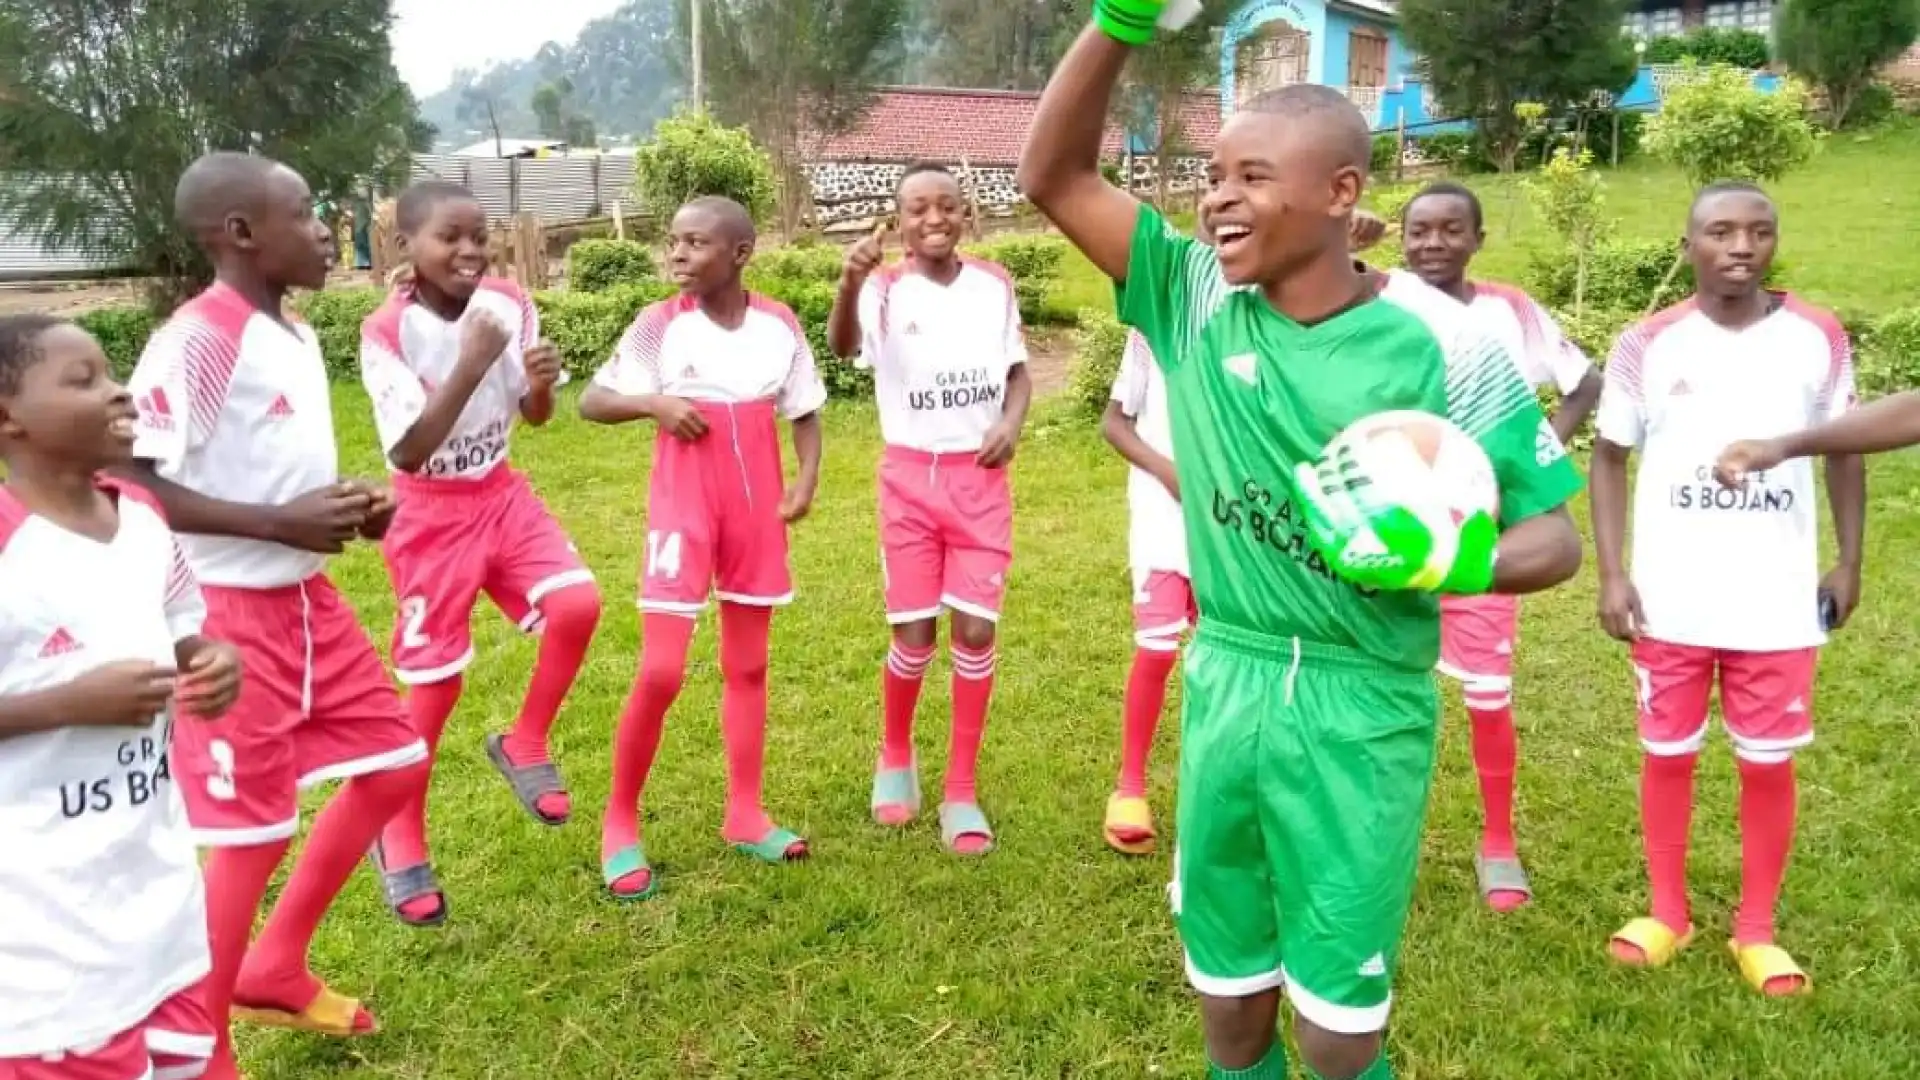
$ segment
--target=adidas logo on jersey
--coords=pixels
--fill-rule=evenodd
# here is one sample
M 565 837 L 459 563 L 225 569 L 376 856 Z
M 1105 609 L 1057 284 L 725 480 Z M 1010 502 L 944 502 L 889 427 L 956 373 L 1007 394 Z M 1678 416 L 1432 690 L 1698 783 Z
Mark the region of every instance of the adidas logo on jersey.
M 695 365 L 690 363 L 680 372 L 680 378 L 687 380 L 693 380 L 698 378 L 698 371 Z
M 1683 396 L 1688 395 L 1692 392 L 1690 387 L 1684 378 L 1676 381 L 1669 390 L 1669 396 Z
M 267 418 L 274 420 L 284 420 L 293 417 L 294 411 L 285 395 L 277 395 L 266 411 Z
M 1565 457 L 1566 453 L 1565 447 L 1549 423 L 1543 418 L 1536 433 L 1535 452 L 1537 466 L 1544 467 Z
M 136 408 L 143 423 L 157 431 L 173 431 L 174 421 L 168 399 L 161 387 L 156 387 L 136 399 Z
M 1386 976 L 1386 968 L 1383 955 L 1377 952 L 1359 966 L 1356 973 L 1362 978 L 1379 978 Z
M 902 333 L 906 335 L 917 335 L 921 332 L 916 322 L 910 320 L 903 329 Z
M 80 651 L 83 646 L 63 626 L 55 630 L 46 640 L 38 655 L 40 659 L 49 659 L 71 654 Z
M 1227 371 L 1249 385 L 1254 385 L 1257 381 L 1257 357 L 1251 353 L 1241 353 L 1223 359 L 1223 365 Z
M 1804 699 L 1796 697 L 1790 703 L 1784 711 L 1789 715 L 1794 715 L 1803 714 L 1807 711 Z

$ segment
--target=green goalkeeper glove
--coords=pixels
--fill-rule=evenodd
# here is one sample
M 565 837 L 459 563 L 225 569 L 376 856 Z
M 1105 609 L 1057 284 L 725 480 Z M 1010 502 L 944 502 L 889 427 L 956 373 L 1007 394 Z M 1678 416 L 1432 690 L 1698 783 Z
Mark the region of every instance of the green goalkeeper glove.
M 1454 537 L 1435 529 L 1435 523 L 1409 508 L 1379 500 L 1369 479 L 1343 447 L 1335 459 L 1297 466 L 1293 480 L 1314 546 L 1340 578 L 1362 587 L 1396 591 L 1411 590 L 1470 595 L 1488 592 L 1492 587 L 1499 528 L 1492 515 L 1478 510 L 1462 521 Z
M 1184 27 L 1200 12 L 1200 0 L 1094 0 L 1094 23 L 1107 35 L 1126 45 L 1142 46 L 1152 42 L 1156 26 L 1167 31 L 1177 31 Z

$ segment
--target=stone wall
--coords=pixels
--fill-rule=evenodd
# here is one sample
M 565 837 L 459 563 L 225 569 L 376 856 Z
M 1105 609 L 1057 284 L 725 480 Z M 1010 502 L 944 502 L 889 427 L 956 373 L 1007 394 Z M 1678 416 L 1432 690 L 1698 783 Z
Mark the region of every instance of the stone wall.
M 900 162 L 825 162 L 806 167 L 811 189 L 816 227 L 826 228 L 845 223 L 866 221 L 894 211 L 893 194 L 908 163 Z M 1015 183 L 1013 166 L 962 166 L 954 165 L 952 170 L 986 216 L 1006 216 L 1014 213 L 1024 201 Z M 1206 158 L 1187 156 L 1174 159 L 1174 173 L 1169 190 L 1187 193 L 1205 182 Z M 1144 194 L 1156 191 L 1157 158 L 1137 157 L 1132 160 L 1132 188 Z

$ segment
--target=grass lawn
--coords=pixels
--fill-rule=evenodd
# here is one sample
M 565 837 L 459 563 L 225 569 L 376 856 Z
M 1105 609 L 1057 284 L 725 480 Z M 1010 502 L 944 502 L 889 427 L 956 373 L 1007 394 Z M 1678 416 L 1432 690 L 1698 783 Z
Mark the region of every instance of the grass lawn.
M 800 600 L 776 621 L 769 787 L 772 812 L 813 839 L 811 864 L 768 869 L 727 851 L 717 837 L 723 780 L 712 628 L 705 628 L 648 797 L 647 844 L 664 877 L 660 897 L 622 907 L 601 900 L 596 856 L 614 720 L 634 667 L 637 616 L 629 601 L 642 542 L 649 431 L 594 429 L 571 419 L 519 437 L 517 452 L 600 576 L 608 614 L 556 741 L 576 796 L 576 822 L 555 832 L 531 824 L 484 762 L 480 736 L 511 721 L 534 651 L 492 614 L 477 619 L 480 653 L 436 775 L 433 835 L 454 918 L 442 931 L 407 930 L 387 915 L 369 876 L 355 879 L 322 935 L 315 963 L 344 992 L 369 994 L 386 1032 L 362 1043 L 247 1031 L 242 1042 L 252 1080 L 292 1080 L 351 1073 L 404 1078 L 858 1077 L 1123 1077 L 1200 1075 L 1202 1046 L 1164 896 L 1168 857 L 1126 860 L 1104 849 L 1098 823 L 1115 768 L 1122 682 L 1131 650 L 1122 467 L 1087 423 L 1042 404 L 1015 469 L 1019 536 L 982 790 L 1001 848 L 984 861 L 962 862 L 942 853 L 931 816 L 903 834 L 872 827 L 866 807 L 886 632 L 881 619 L 871 469 L 880 445 L 869 407 L 835 404 L 820 502 L 794 541 Z M 1458 705 L 1450 703 L 1420 890 L 1401 973 L 1391 1051 L 1401 1080 L 1858 1078 L 1905 1076 L 1920 1068 L 1919 944 L 1920 846 L 1912 830 L 1919 627 L 1899 598 L 1920 595 L 1920 568 L 1901 557 L 1920 542 L 1920 455 L 1875 462 L 1866 606 L 1830 648 L 1821 678 L 1820 741 L 1801 757 L 1802 826 L 1783 911 L 1783 941 L 1807 963 L 1818 988 L 1811 1000 L 1769 1003 L 1743 987 L 1721 945 L 1739 885 L 1733 768 L 1722 737 L 1704 758 L 1692 864 L 1701 942 L 1666 973 L 1626 973 L 1604 960 L 1606 934 L 1643 907 L 1632 689 L 1623 653 L 1596 629 L 1591 566 L 1572 586 L 1528 602 L 1517 696 L 1522 737 L 1521 838 L 1541 898 L 1531 909 L 1500 919 L 1479 906 L 1471 871 L 1478 807 Z M 1897 244 L 1920 223 L 1920 136 L 1835 139 L 1817 165 L 1777 186 L 1794 285 L 1821 302 L 1885 310 L 1920 288 L 1920 258 Z M 1643 164 L 1609 176 L 1611 206 L 1626 235 L 1659 236 L 1681 228 L 1688 195 L 1673 172 Z M 1517 278 L 1537 225 L 1489 179 L 1487 276 Z M 362 548 L 337 562 L 337 575 L 383 640 L 393 605 L 376 553 Z M 349 470 L 378 471 L 366 399 L 345 386 L 336 395 Z M 937 664 L 923 705 L 922 758 L 930 791 L 945 760 L 946 674 Z M 1171 819 L 1176 741 L 1169 722 L 1155 763 L 1153 798 L 1164 823 Z M 1109 305 L 1110 290 L 1076 255 L 1065 286 L 1079 304 Z
M 794 541 L 800 599 L 776 624 L 769 790 L 773 812 L 814 839 L 813 863 L 769 869 L 725 850 L 717 837 L 723 781 L 711 628 L 705 628 L 649 794 L 648 843 L 665 876 L 657 900 L 620 907 L 599 898 L 597 816 L 608 782 L 611 727 L 633 669 L 637 617 L 629 602 L 644 527 L 639 511 L 649 436 L 569 421 L 519 437 L 518 452 L 602 579 L 608 615 L 558 734 L 558 753 L 575 786 L 577 821 L 555 832 L 531 824 L 484 762 L 480 737 L 511 720 L 534 650 L 490 613 L 477 619 L 481 652 L 436 775 L 433 835 L 454 918 L 442 931 L 411 931 L 387 916 L 369 876 L 356 877 L 321 935 L 315 963 L 344 992 L 369 994 L 386 1031 L 361 1043 L 247 1031 L 242 1044 L 253 1080 L 354 1074 L 410 1078 L 849 1077 L 1121 1077 L 1199 1075 L 1202 1048 L 1164 897 L 1168 857 L 1126 860 L 1104 849 L 1098 823 L 1115 765 L 1122 679 L 1130 651 L 1122 467 L 1087 425 L 1042 407 L 1016 467 L 1019 544 L 982 790 L 1002 844 L 988 859 L 964 863 L 941 852 L 931 817 L 906 833 L 881 832 L 866 817 L 883 649 L 871 476 L 879 441 L 870 409 L 835 405 L 820 503 Z M 1822 675 L 1821 741 L 1802 757 L 1803 823 L 1782 929 L 1819 984 L 1813 999 L 1774 1005 L 1747 992 L 1719 945 L 1739 883 L 1731 760 L 1718 738 L 1703 765 L 1694 874 L 1703 941 L 1671 971 L 1648 975 L 1609 967 L 1604 937 L 1642 905 L 1632 691 L 1623 655 L 1594 626 L 1592 576 L 1529 604 L 1519 685 L 1522 838 L 1541 898 L 1532 910 L 1498 919 L 1477 904 L 1471 871 L 1477 804 L 1458 707 L 1451 706 L 1420 891 L 1402 972 L 1392 1051 L 1402 1080 L 1533 1077 L 1712 1078 L 1900 1076 L 1920 1066 L 1913 909 L 1920 896 L 1920 848 L 1911 837 L 1916 627 L 1899 598 L 1920 593 L 1920 568 L 1898 557 L 1920 539 L 1920 458 L 1878 462 L 1866 608 L 1833 645 Z M 363 548 L 337 562 L 337 575 L 379 637 L 391 626 L 392 604 L 376 553 Z M 378 465 L 366 399 L 345 387 L 337 394 L 347 468 L 370 473 Z M 929 682 L 920 747 L 931 784 L 945 760 L 945 662 Z M 1171 817 L 1176 740 L 1169 724 L 1154 765 L 1154 802 Z

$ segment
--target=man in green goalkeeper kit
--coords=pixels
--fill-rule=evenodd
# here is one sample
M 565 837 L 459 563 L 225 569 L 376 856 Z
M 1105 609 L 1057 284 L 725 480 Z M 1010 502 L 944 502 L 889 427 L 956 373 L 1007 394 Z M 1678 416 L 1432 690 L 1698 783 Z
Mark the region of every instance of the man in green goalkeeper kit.
M 1281 987 L 1295 1005 L 1297 1042 L 1311 1075 L 1329 1080 L 1390 1078 L 1382 1047 L 1393 973 L 1414 881 L 1437 734 L 1438 593 L 1533 592 L 1564 582 L 1578 570 L 1581 542 L 1564 505 L 1582 483 L 1504 348 L 1460 322 L 1456 303 L 1414 280 L 1389 284 L 1351 261 L 1347 227 L 1364 184 L 1371 148 L 1369 126 L 1339 91 L 1312 85 L 1287 86 L 1244 105 L 1221 131 L 1200 213 L 1217 246 L 1198 244 L 1100 175 L 1099 151 L 1109 99 L 1131 47 L 1151 39 L 1161 0 L 1096 0 L 1095 19 L 1063 59 L 1042 98 L 1019 169 L 1024 193 L 1117 284 L 1120 318 L 1144 334 L 1165 374 L 1199 624 L 1187 661 L 1172 900 L 1201 1009 L 1212 1076 L 1268 1079 L 1287 1075 L 1275 1025 Z M 1469 519 L 1452 556 L 1402 508 L 1380 505 L 1348 463 L 1321 460 L 1328 441 L 1350 422 L 1399 408 L 1447 416 L 1488 451 L 1500 488 L 1499 520 Z

